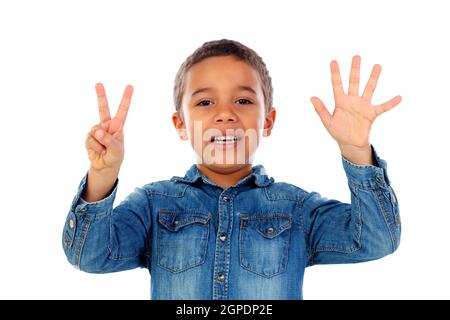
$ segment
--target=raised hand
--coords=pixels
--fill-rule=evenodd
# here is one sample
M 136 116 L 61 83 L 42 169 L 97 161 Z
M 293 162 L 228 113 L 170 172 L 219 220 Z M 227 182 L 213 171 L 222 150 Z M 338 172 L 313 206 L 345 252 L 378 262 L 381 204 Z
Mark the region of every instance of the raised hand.
M 100 119 L 100 123 L 92 127 L 86 139 L 86 147 L 91 165 L 91 170 L 103 171 L 106 169 L 111 169 L 118 172 L 124 157 L 124 137 L 123 130 L 133 92 L 133 88 L 130 84 L 125 88 L 123 96 L 115 117 L 111 119 L 108 103 L 104 87 L 100 82 L 95 87 L 96 89 Z
M 352 148 L 356 148 L 360 150 L 370 148 L 369 141 L 369 135 L 372 124 L 377 117 L 383 113 L 397 106 L 401 101 L 401 97 L 397 96 L 384 103 L 377 105 L 371 103 L 381 70 L 381 66 L 377 64 L 373 68 L 369 79 L 362 95 L 359 95 L 360 71 L 360 66 L 361 58 L 358 56 L 354 56 L 352 62 L 348 92 L 347 95 L 344 91 L 337 61 L 332 61 L 330 65 L 333 90 L 335 102 L 335 109 L 331 115 L 322 101 L 317 97 L 312 97 L 311 101 L 322 122 L 329 133 L 337 142 L 342 150 Z

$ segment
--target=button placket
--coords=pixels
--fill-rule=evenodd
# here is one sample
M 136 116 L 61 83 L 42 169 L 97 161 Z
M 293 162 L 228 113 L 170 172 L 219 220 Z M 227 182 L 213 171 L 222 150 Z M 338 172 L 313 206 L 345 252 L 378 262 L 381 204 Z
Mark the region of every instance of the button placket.
M 213 299 L 226 299 L 228 295 L 228 279 L 230 252 L 228 245 L 228 229 L 231 227 L 233 219 L 233 208 L 231 196 L 223 194 L 219 196 L 218 203 L 218 210 L 219 220 L 217 234 L 216 251 L 216 255 L 214 263 L 215 274 L 214 277 L 214 294 Z
M 86 212 L 87 211 L 87 207 L 81 207 L 83 208 L 79 208 L 78 211 L 79 212 Z

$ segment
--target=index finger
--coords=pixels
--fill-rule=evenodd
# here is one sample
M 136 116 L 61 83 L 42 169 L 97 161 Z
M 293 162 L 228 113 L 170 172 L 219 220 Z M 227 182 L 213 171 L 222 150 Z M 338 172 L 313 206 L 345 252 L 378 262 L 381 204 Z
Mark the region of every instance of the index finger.
M 95 87 L 97 95 L 99 113 L 100 117 L 100 123 L 102 123 L 111 119 L 109 109 L 108 103 L 104 87 L 102 83 L 97 83 Z
M 375 64 L 373 68 L 369 79 L 366 85 L 365 89 L 363 93 L 363 97 L 370 101 L 371 101 L 373 95 L 377 85 L 378 79 L 380 75 L 381 71 L 381 67 L 379 64 Z
M 122 99 L 116 114 L 115 118 L 116 118 L 123 124 L 125 122 L 129 108 L 133 92 L 133 88 L 130 84 L 125 88 L 124 93 Z

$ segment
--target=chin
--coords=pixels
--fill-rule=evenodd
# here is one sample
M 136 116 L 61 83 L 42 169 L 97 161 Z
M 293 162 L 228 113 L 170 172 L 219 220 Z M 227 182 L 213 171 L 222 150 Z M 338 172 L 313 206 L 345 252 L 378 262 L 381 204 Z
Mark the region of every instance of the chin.
M 206 167 L 211 170 L 218 173 L 232 173 L 237 171 L 247 166 L 251 166 L 251 163 L 245 163 L 247 164 L 242 163 L 238 164 L 237 163 L 227 164 L 212 164 L 200 163 L 200 165 Z

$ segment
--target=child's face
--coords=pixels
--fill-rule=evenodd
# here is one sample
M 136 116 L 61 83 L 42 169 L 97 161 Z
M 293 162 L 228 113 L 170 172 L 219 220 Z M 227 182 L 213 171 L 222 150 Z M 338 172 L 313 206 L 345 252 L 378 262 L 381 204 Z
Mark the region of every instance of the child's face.
M 216 169 L 226 169 L 251 163 L 254 154 L 259 144 L 261 136 L 269 136 L 275 120 L 275 109 L 273 108 L 266 114 L 264 104 L 264 97 L 258 73 L 248 64 L 231 55 L 227 56 L 210 57 L 196 64 L 187 72 L 181 110 L 182 114 L 174 113 L 173 122 L 179 134 L 181 139 L 190 141 L 200 163 Z

